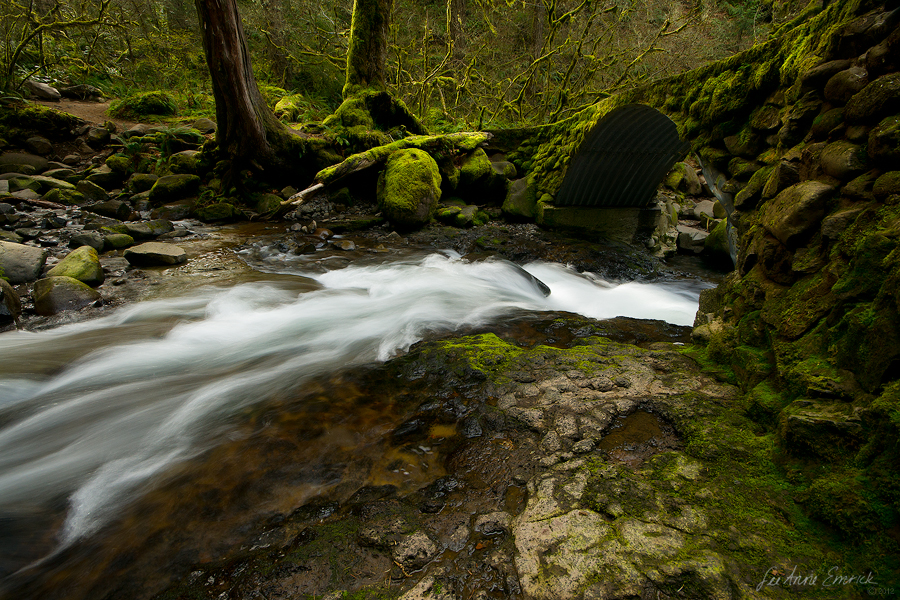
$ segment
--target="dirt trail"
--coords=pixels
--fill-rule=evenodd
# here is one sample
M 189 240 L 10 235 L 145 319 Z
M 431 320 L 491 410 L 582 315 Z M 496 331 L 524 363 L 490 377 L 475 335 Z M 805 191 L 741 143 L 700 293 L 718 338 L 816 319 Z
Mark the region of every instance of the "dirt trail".
M 97 102 L 63 99 L 57 102 L 45 101 L 35 101 L 36 103 L 74 115 L 88 122 L 101 124 L 107 121 L 111 121 L 121 129 L 127 130 L 136 124 L 136 122 L 108 116 L 107 111 L 111 102 Z

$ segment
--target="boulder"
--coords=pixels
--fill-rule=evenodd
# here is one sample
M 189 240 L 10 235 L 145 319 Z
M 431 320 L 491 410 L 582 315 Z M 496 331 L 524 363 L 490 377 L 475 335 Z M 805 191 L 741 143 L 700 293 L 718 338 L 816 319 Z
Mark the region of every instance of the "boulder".
M 37 99 L 56 102 L 61 99 L 61 94 L 57 89 L 47 84 L 28 79 L 23 84 L 23 88 L 32 97 Z
M 112 170 L 108 165 L 104 164 L 90 173 L 85 179 L 90 182 L 95 184 L 108 191 L 109 191 L 121 186 L 124 179 L 124 173 Z
M 797 456 L 814 456 L 828 460 L 838 460 L 849 450 L 858 447 L 863 431 L 860 418 L 855 413 L 851 404 L 838 400 L 817 400 L 801 399 L 795 401 L 783 410 L 779 416 L 778 433 L 782 446 L 791 454 Z
M 11 284 L 18 284 L 37 280 L 44 266 L 48 254 L 46 250 L 12 242 L 0 242 L 0 276 L 7 278 Z
M 706 231 L 683 224 L 680 224 L 676 227 L 678 234 L 677 242 L 679 249 L 697 254 L 701 253 L 704 249 L 705 245 L 705 241 L 709 234 Z
M 94 127 L 90 127 L 86 135 L 86 141 L 93 147 L 101 147 L 110 141 L 111 135 L 107 128 L 95 126 Z
M 94 248 L 98 252 L 103 251 L 104 247 L 103 237 L 99 233 L 91 231 L 87 231 L 75 235 L 70 238 L 69 247 L 76 248 L 87 246 Z
M 146 242 L 125 251 L 124 256 L 129 263 L 136 266 L 167 266 L 181 264 L 187 262 L 187 257 L 185 251 L 176 245 L 158 242 Z
M 827 175 L 843 181 L 848 181 L 863 173 L 867 170 L 866 148 L 841 140 L 832 143 L 824 148 L 819 158 L 822 170 Z
M 89 212 L 103 216 L 119 220 L 125 220 L 129 218 L 133 211 L 131 205 L 124 201 L 111 199 L 106 201 L 83 206 L 82 209 Z
M 197 208 L 194 211 L 195 216 L 200 220 L 206 222 L 210 222 L 231 220 L 240 216 L 240 212 L 232 204 L 225 202 L 220 202 Z M 159 215 L 166 214 L 160 211 Z
M 869 134 L 867 148 L 868 157 L 875 163 L 884 166 L 900 164 L 900 116 L 893 116 L 883 119 Z
M 150 191 L 150 201 L 155 205 L 159 205 L 184 199 L 194 195 L 198 192 L 201 180 L 197 175 L 189 174 L 174 174 L 160 177 L 154 184 Z
M 399 229 L 414 229 L 422 226 L 430 221 L 436 210 L 441 193 L 440 185 L 441 179 L 437 164 L 429 154 L 419 149 L 410 148 L 394 152 L 388 159 L 384 170 L 379 177 L 377 189 L 378 205 L 390 222 Z M 492 174 L 494 173 L 485 154 L 486 167 Z
M 17 328 L 20 324 L 19 319 L 21 312 L 21 301 L 15 289 L 6 281 L 0 278 L 0 324 L 10 321 L 15 321 Z
M 124 155 L 120 154 L 115 154 L 110 156 L 105 160 L 105 164 L 114 172 L 119 174 L 123 177 L 127 176 L 128 172 L 132 166 L 132 161 Z
M 846 107 L 845 118 L 850 123 L 870 123 L 877 122 L 886 117 L 900 112 L 900 72 L 885 75 L 871 82 L 851 98 Z
M 170 171 L 175 174 L 196 174 L 198 170 L 198 159 L 199 151 L 195 150 L 185 150 L 171 155 L 168 161 L 168 166 Z
M 159 236 L 174 230 L 173 224 L 168 219 L 157 219 L 150 221 L 141 221 L 125 223 L 125 227 L 126 233 L 136 240 L 155 238 Z
M 66 180 L 71 177 L 75 176 L 75 171 L 73 169 L 66 167 L 61 167 L 57 168 L 52 168 L 44 172 L 42 176 L 48 177 L 59 180 Z
M 876 199 L 884 201 L 890 196 L 900 194 L 900 171 L 890 171 L 879 176 L 875 181 L 873 185 L 872 191 Z
M 103 94 L 101 90 L 93 86 L 86 84 L 79 84 L 71 86 L 59 88 L 59 92 L 63 97 L 75 99 L 84 101 L 87 100 L 102 101 Z
M 868 83 L 868 73 L 863 67 L 852 67 L 851 68 L 841 71 L 832 76 L 827 82 L 824 89 L 825 98 L 832 104 L 836 106 L 843 106 L 857 93 L 863 89 Z
M 46 158 L 26 153 L 5 153 L 0 156 L 0 174 L 7 173 L 19 173 L 27 175 L 31 175 L 42 172 L 47 169 L 49 162 Z
M 136 193 L 146 192 L 150 190 L 159 178 L 157 175 L 153 174 L 135 173 L 128 179 L 127 184 L 128 189 Z
M 827 202 L 835 192 L 835 188 L 822 182 L 810 180 L 793 185 L 780 193 L 763 207 L 762 222 L 765 228 L 786 247 L 792 248 L 817 229 L 824 215 Z
M 95 183 L 83 179 L 76 184 L 76 190 L 84 196 L 87 201 L 94 202 L 101 202 L 107 200 L 109 196 L 108 192 L 103 188 Z
M 683 162 L 679 162 L 674 165 L 672 169 L 665 179 L 665 185 L 674 191 L 684 193 L 688 195 L 699 195 L 702 191 L 702 185 L 693 167 Z
M 215 122 L 207 118 L 200 118 L 193 122 L 191 125 L 192 128 L 198 131 L 202 134 L 210 134 L 215 133 L 217 127 Z
M 256 203 L 256 212 L 265 215 L 265 214 L 274 213 L 281 207 L 281 197 L 277 195 L 269 193 L 267 193 L 260 196 Z
M 537 210 L 536 185 L 534 181 L 531 177 L 526 177 L 511 182 L 508 196 L 502 207 L 503 214 L 509 218 L 531 220 L 535 218 Z
M 32 294 L 36 313 L 43 316 L 50 316 L 68 310 L 76 310 L 92 304 L 102 297 L 99 293 L 86 284 L 71 277 L 54 277 L 42 278 L 35 283 Z
M 33 136 L 28 138 L 27 138 L 24 144 L 25 148 L 34 153 L 40 155 L 45 156 L 49 154 L 53 151 L 53 145 L 51 141 L 44 137 L 40 136 Z
M 126 248 L 133 245 L 135 241 L 130 235 L 119 233 L 111 233 L 103 236 L 103 250 L 116 250 Z
M 87 244 L 74 250 L 67 255 L 55 266 L 47 272 L 47 277 L 71 277 L 91 286 L 101 285 L 106 278 L 99 260 L 97 249 Z

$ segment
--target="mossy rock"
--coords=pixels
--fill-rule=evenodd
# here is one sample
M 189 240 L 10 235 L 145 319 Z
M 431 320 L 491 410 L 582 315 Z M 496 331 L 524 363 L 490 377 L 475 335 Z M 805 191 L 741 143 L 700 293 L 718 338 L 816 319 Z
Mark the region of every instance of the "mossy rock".
M 277 195 L 268 193 L 259 196 L 256 202 L 256 211 L 262 215 L 274 213 L 281 207 L 281 197 Z
M 704 248 L 703 253 L 708 260 L 713 263 L 722 268 L 729 269 L 734 266 L 731 256 L 728 235 L 728 227 L 727 220 L 721 220 L 710 233 L 703 242 Z
M 46 273 L 51 277 L 71 277 L 91 286 L 101 285 L 105 279 L 105 275 L 99 261 L 99 257 L 96 250 L 90 246 L 81 246 L 68 254 L 55 266 Z
M 441 194 L 440 184 L 441 179 L 437 163 L 427 152 L 413 148 L 395 151 L 387 160 L 385 169 L 379 177 L 377 189 L 378 206 L 392 224 L 401 229 L 416 229 L 428 223 L 435 213 Z
M 135 241 L 133 237 L 124 233 L 110 233 L 103 237 L 104 250 L 117 250 L 126 248 L 134 245 Z
M 870 132 L 867 147 L 867 152 L 870 159 L 877 164 L 887 166 L 900 164 L 900 116 L 892 116 L 883 120 Z
M 872 192 L 876 198 L 883 201 L 892 195 L 900 194 L 900 171 L 890 171 L 879 176 L 875 181 L 873 185 Z
M 150 91 L 129 96 L 112 104 L 109 111 L 112 116 L 137 120 L 147 117 L 155 116 L 162 117 L 175 115 L 177 111 L 177 104 L 175 99 L 168 93 L 161 91 Z
M 35 282 L 32 295 L 34 300 L 35 312 L 42 316 L 50 316 L 68 310 L 76 310 L 92 304 L 102 297 L 99 293 L 86 284 L 74 278 L 63 276 L 51 276 L 39 280 Z
M 508 218 L 524 220 L 533 220 L 537 213 L 536 200 L 537 185 L 531 176 L 511 181 L 508 195 L 502 206 L 503 214 Z
M 131 160 L 127 157 L 121 154 L 116 154 L 109 156 L 104 163 L 114 172 L 124 174 L 131 170 L 132 164 Z
M 197 174 L 199 170 L 199 156 L 200 152 L 195 150 L 185 150 L 171 155 L 167 161 L 167 165 L 172 174 Z
M 159 178 L 159 176 L 154 174 L 139 173 L 135 173 L 128 179 L 127 184 L 128 189 L 136 193 L 146 192 L 150 190 Z
M 150 201 L 155 205 L 164 204 L 184 199 L 194 195 L 198 192 L 201 181 L 198 176 L 191 174 L 174 174 L 160 177 L 154 184 L 150 191 Z
M 813 515 L 837 529 L 846 538 L 858 544 L 895 525 L 896 513 L 889 508 L 876 494 L 877 487 L 864 471 L 853 468 L 827 474 L 813 481 L 806 492 L 804 504 Z
M 207 206 L 199 207 L 194 209 L 195 216 L 201 221 L 208 222 L 224 221 L 233 220 L 241 216 L 240 211 L 236 209 L 233 204 L 225 202 L 219 202 Z
M 10 103 L 4 105 L 0 115 L 0 127 L 9 131 L 8 138 L 24 137 L 24 132 L 38 132 L 42 135 L 54 138 L 59 137 L 71 137 L 71 131 L 84 124 L 83 120 L 73 115 L 37 104 L 25 103 Z

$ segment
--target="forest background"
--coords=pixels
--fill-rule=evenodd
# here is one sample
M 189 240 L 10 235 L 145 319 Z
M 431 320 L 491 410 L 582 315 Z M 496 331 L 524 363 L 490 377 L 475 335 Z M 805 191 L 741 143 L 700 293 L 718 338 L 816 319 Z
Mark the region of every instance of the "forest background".
M 430 130 L 446 132 L 539 123 L 562 119 L 610 94 L 733 54 L 763 40 L 804 5 L 788 0 L 394 0 L 387 61 L 388 91 L 403 100 Z M 0 0 L 0 87 L 7 96 L 16 96 L 27 78 L 50 83 L 87 84 L 100 88 L 107 97 L 122 98 L 147 90 L 166 90 L 172 113 L 184 118 L 213 115 L 215 110 L 194 2 L 183 0 Z M 340 105 L 353 0 L 238 0 L 256 74 L 264 98 L 284 121 L 319 122 Z

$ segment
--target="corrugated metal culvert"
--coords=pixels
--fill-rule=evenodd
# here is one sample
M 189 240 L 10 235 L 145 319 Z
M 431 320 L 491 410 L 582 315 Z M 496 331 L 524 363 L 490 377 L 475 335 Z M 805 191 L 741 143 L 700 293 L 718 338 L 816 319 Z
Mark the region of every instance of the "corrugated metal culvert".
M 651 106 L 631 104 L 616 109 L 601 119 L 587 135 L 570 164 L 555 201 L 555 206 L 632 207 L 645 207 L 654 196 L 656 190 L 675 162 L 682 159 L 690 149 L 690 145 L 680 139 L 674 122 Z

